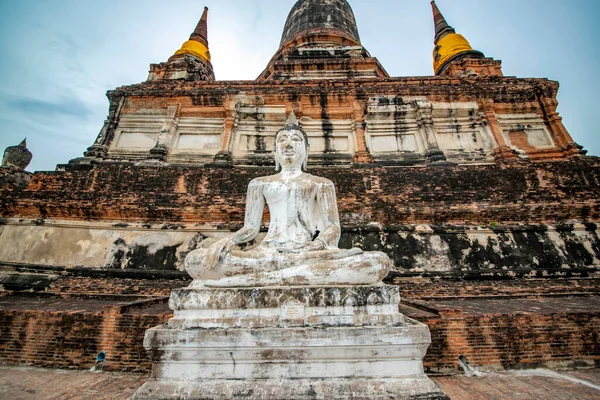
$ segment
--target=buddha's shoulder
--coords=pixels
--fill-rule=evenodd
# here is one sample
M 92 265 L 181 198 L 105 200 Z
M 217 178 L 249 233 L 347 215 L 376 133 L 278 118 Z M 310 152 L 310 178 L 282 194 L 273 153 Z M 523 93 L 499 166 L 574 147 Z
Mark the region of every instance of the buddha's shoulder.
M 278 180 L 277 175 L 272 175 L 268 176 L 258 177 L 251 180 L 249 184 L 251 186 L 261 186 L 263 185 Z
M 330 180 L 326 178 L 309 174 L 306 174 L 309 179 L 316 184 L 324 186 L 334 186 L 333 182 Z
M 305 173 L 300 177 L 300 181 L 323 186 L 333 186 L 333 182 L 329 179 Z M 281 176 L 277 174 L 268 176 L 258 177 L 251 180 L 249 186 L 263 186 L 275 182 L 282 182 Z

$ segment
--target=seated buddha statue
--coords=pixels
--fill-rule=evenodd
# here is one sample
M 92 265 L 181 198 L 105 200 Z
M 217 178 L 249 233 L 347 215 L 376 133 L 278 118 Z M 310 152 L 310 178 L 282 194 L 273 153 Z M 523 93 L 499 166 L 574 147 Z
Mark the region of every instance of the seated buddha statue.
M 193 287 L 253 287 L 276 286 L 353 285 L 370 285 L 378 283 L 386 276 L 392 265 L 388 256 L 381 252 L 365 252 L 358 248 L 346 249 L 337 248 L 341 232 L 334 185 L 330 180 L 312 175 L 306 172 L 309 147 L 308 139 L 292 112 L 284 128 L 275 135 L 275 157 L 277 174 L 253 179 L 248 185 L 244 226 L 238 231 L 216 242 L 206 249 L 198 249 L 189 253 L 185 260 L 185 269 L 194 278 Z M 252 241 L 258 236 L 266 202 L 269 210 L 270 220 L 267 234 L 260 244 L 249 250 L 243 250 L 236 246 Z

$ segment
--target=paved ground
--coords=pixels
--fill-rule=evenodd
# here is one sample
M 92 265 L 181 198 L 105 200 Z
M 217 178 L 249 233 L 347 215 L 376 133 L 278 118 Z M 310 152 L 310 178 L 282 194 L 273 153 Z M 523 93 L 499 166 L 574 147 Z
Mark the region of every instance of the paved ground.
M 502 373 L 493 373 L 478 377 L 451 376 L 433 378 L 453 400 L 496 400 L 500 399 L 537 400 L 577 400 L 600 399 L 600 369 L 560 373 L 544 370 L 536 370 Z M 133 374 L 93 373 L 86 371 L 71 371 L 34 368 L 0 366 L 0 400 L 87 399 L 126 400 L 146 380 L 146 376 Z
M 564 372 L 557 373 L 549 370 L 532 370 L 503 373 L 491 373 L 478 377 L 453 376 L 449 377 L 435 377 L 434 379 L 445 393 L 453 400 L 495 400 L 499 399 L 522 400 L 585 400 L 600 399 L 600 370 L 595 370 Z
M 87 399 L 126 400 L 144 383 L 147 377 L 143 375 L 129 374 L 93 373 L 86 371 L 80 371 L 0 366 L 0 400 L 42 400 L 59 399 L 64 400 Z

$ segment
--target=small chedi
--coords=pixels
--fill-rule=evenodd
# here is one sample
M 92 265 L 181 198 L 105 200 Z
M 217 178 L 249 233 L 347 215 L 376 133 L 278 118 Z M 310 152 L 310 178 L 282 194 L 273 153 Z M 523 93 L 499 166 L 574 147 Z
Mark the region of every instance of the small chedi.
M 423 358 L 430 343 L 429 331 L 426 325 L 404 317 L 397 311 L 400 300 L 398 288 L 380 283 L 392 267 L 391 260 L 382 252 L 365 252 L 356 248 L 339 250 L 340 226 L 333 182 L 305 173 L 309 141 L 292 113 L 284 128 L 275 134 L 275 157 L 278 174 L 252 180 L 248 188 L 245 223 L 242 229 L 204 249 L 192 251 L 185 260 L 186 270 L 195 279 L 187 288 L 173 290 L 169 304 L 175 315 L 168 324 L 147 330 L 144 345 L 153 359 L 153 377 L 134 395 L 136 399 L 167 399 L 187 398 L 228 399 L 242 396 L 248 399 L 283 398 L 307 399 L 318 398 L 351 398 L 446 399 L 445 395 L 423 372 Z M 259 245 L 249 250 L 238 249 L 234 246 L 249 243 L 259 234 L 265 202 L 270 210 L 270 223 L 266 236 Z
M 19 145 L 11 146 L 7 147 L 4 152 L 1 167 L 4 168 L 13 168 L 19 170 L 25 170 L 31 161 L 33 157 L 32 153 L 27 149 L 26 138 Z
M 5 149 L 0 167 L 0 190 L 4 189 L 15 190 L 19 191 L 25 189 L 30 183 L 32 174 L 26 171 L 25 171 L 34 156 L 27 147 L 26 140 L 25 138 L 20 144 L 8 147 Z

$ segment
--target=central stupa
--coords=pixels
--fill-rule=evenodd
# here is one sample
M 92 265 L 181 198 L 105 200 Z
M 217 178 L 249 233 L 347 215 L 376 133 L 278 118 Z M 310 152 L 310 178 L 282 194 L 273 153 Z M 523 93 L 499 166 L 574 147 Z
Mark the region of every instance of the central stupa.
M 305 40 L 311 36 L 319 41 L 319 35 L 323 35 L 332 37 L 337 36 L 342 39 L 352 42 L 356 45 L 360 45 L 360 40 L 354 14 L 349 4 L 344 0 L 303 0 L 296 3 L 292 9 L 287 19 L 281 41 L 281 48 L 296 39 Z
M 373 58 L 361 44 L 356 21 L 352 9 L 346 0 L 298 0 L 292 9 L 284 27 L 279 49 L 258 80 L 298 80 L 354 78 L 384 78 L 389 76 L 377 59 Z

